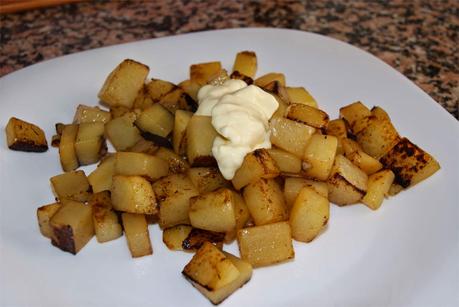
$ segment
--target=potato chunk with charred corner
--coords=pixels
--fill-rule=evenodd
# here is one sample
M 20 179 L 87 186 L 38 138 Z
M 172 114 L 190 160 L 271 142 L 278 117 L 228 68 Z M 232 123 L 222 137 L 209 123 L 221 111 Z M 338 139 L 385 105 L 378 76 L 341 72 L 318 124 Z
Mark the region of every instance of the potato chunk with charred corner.
M 53 216 L 50 221 L 50 225 L 52 229 L 52 244 L 57 247 L 72 254 L 76 254 L 87 244 L 94 234 L 94 229 L 92 217 L 92 209 L 91 207 L 80 202 L 68 201 L 62 205 L 59 209 Z
M 216 166 L 216 161 L 212 154 L 212 148 L 214 140 L 218 133 L 216 131 L 212 125 L 210 116 L 203 116 L 193 115 L 189 122 L 186 130 L 187 146 L 187 155 L 189 163 L 193 166 Z
M 61 206 L 61 204 L 59 203 L 52 203 L 54 204 L 50 204 L 42 206 L 37 209 L 37 217 L 40 230 L 43 236 L 50 238 L 51 238 L 53 231 L 50 225 L 50 220 L 52 217 L 57 211 Z
M 6 127 L 6 132 L 8 147 L 13 150 L 31 152 L 42 152 L 47 151 L 48 147 L 45 135 L 42 129 L 35 125 L 19 119 L 14 117 L 11 117 Z
M 192 227 L 188 225 L 177 225 L 163 230 L 163 236 L 162 238 L 165 245 L 171 250 L 183 250 L 183 241 L 187 238 L 190 233 L 192 229 Z
M 233 71 L 237 71 L 242 74 L 251 78 L 254 78 L 257 70 L 257 58 L 255 52 L 249 51 L 242 51 L 237 54 L 236 57 L 233 67 Z

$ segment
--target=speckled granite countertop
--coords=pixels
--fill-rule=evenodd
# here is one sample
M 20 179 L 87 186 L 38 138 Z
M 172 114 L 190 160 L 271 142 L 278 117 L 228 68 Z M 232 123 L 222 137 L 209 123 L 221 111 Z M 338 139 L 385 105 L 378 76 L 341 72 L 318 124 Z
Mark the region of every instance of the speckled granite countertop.
M 367 1 L 363 0 L 349 1 L 245 1 L 241 0 L 227 1 L 153 0 L 148 1 L 97 1 L 66 5 L 0 16 L 1 33 L 0 76 L 7 74 L 31 64 L 62 55 L 103 46 L 182 33 L 214 29 L 242 27 L 282 27 L 314 32 L 333 37 L 367 50 L 391 65 L 412 80 L 458 119 L 459 89 L 459 0 L 431 1 Z

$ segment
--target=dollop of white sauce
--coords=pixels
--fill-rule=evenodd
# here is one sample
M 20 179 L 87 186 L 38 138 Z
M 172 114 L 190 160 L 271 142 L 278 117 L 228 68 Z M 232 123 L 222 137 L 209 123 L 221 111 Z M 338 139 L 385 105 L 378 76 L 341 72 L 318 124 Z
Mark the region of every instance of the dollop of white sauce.
M 215 139 L 213 144 L 212 153 L 217 161 L 220 170 L 225 179 L 229 180 L 233 178 L 236 171 L 242 165 L 245 155 L 259 148 L 271 148 L 269 127 L 268 122 L 271 117 L 278 107 L 278 102 L 273 96 L 254 85 L 247 86 L 245 82 L 241 80 L 228 80 L 221 85 L 216 86 L 212 85 L 207 85 L 201 88 L 198 94 L 199 106 L 196 114 L 199 115 L 211 116 L 213 126 L 219 134 Z

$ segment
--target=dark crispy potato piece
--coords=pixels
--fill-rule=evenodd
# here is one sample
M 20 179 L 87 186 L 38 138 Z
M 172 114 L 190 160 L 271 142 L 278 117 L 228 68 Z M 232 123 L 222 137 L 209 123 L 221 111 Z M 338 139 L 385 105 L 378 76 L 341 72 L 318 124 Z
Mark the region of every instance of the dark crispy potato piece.
M 197 110 L 198 105 L 195 100 L 179 87 L 175 87 L 172 91 L 161 97 L 158 102 L 170 112 L 174 114 L 178 110 L 184 110 L 194 112 Z
M 222 246 L 225 237 L 225 233 L 215 232 L 209 231 L 196 228 L 193 228 L 188 235 L 183 241 L 182 246 L 184 250 L 196 250 L 200 248 L 205 242 L 209 242 L 217 245 L 218 246 Z
M 238 71 L 235 71 L 230 75 L 230 79 L 235 79 L 244 81 L 246 84 L 250 85 L 254 82 L 252 78 L 243 74 Z
M 163 230 L 163 241 L 166 246 L 171 250 L 183 250 L 183 241 L 187 238 L 190 233 L 192 229 L 192 227 L 188 225 L 177 225 Z
M 8 147 L 13 150 L 31 152 L 45 152 L 48 148 L 47 142 L 43 130 L 37 126 L 14 117 L 11 117 L 6 127 L 6 131 Z

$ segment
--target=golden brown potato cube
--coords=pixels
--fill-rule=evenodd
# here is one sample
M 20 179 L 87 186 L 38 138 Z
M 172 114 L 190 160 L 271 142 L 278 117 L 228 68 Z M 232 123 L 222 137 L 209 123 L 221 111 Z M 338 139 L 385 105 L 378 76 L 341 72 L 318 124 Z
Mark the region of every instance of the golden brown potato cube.
M 371 114 L 370 110 L 362 103 L 358 101 L 341 108 L 340 107 L 339 113 L 339 117 L 347 122 L 351 130 L 355 130 L 353 128 L 355 124 L 357 121 L 370 116 Z
M 99 122 L 106 123 L 111 120 L 111 115 L 109 111 L 105 111 L 96 106 L 97 107 L 92 107 L 80 104 L 78 106 L 74 116 L 73 123 L 76 124 L 88 123 Z
M 247 224 L 251 217 L 247 206 L 243 198 L 238 192 L 232 191 L 233 195 L 233 205 L 235 214 L 236 222 L 236 226 L 233 230 L 226 233 L 225 236 L 225 242 L 228 243 L 232 242 L 236 237 L 238 230 L 244 228 Z
M 154 102 L 148 91 L 147 85 L 145 83 L 144 85 L 138 93 L 138 94 L 135 99 L 133 105 L 133 109 L 145 110 L 146 109 L 151 106 Z
M 207 84 L 212 78 L 220 72 L 222 68 L 220 62 L 207 62 L 209 63 L 205 63 L 195 64 L 190 66 L 190 81 L 194 83 L 198 84 L 201 86 Z
M 107 137 L 114 146 L 116 150 L 120 151 L 125 150 L 130 147 L 135 145 L 141 138 L 140 132 L 138 128 L 134 124 L 137 116 L 133 113 L 127 113 L 120 117 L 113 119 L 105 125 L 105 132 Z
M 394 173 L 390 170 L 383 170 L 373 174 L 368 178 L 368 187 L 367 192 L 363 198 L 362 197 L 362 202 L 368 207 L 373 210 L 377 210 L 381 205 L 383 201 L 385 196 L 389 191 L 394 179 Z
M 174 117 L 169 111 L 159 104 L 154 104 L 143 111 L 138 117 L 135 122 L 135 125 L 143 131 L 147 132 L 164 137 L 168 136 L 172 130 L 174 126 Z
M 59 146 L 59 154 L 61 165 L 64 171 L 68 172 L 73 170 L 79 167 L 79 164 L 75 148 L 75 143 L 78 132 L 79 125 L 65 125 L 65 127 L 63 128 Z
M 153 155 L 157 152 L 160 147 L 153 142 L 152 141 L 148 141 L 142 138 L 136 143 L 136 144 L 131 147 L 128 148 L 127 151 L 132 152 L 144 153 L 146 154 Z
M 370 175 L 382 169 L 383 167 L 382 163 L 380 162 L 376 159 L 367 154 L 362 150 L 357 150 L 355 151 L 354 151 L 349 154 L 345 154 L 345 155 L 351 162 L 357 166 L 362 170 L 368 175 Z
M 368 176 L 360 169 L 349 160 L 342 155 L 337 155 L 333 167 L 331 174 L 327 181 L 329 193 L 329 200 L 338 205 L 346 205 L 358 202 L 363 196 L 367 190 Z
M 117 215 L 111 208 L 103 205 L 96 204 L 92 206 L 92 214 L 96 238 L 99 243 L 107 242 L 115 239 L 122 236 L 123 231 Z
M 347 128 L 344 120 L 342 119 L 337 119 L 329 121 L 329 122 L 326 129 L 326 134 L 335 136 L 339 139 L 343 139 L 347 138 Z
M 275 148 L 270 148 L 272 149 L 268 149 L 269 154 L 275 161 L 279 169 L 282 173 L 298 173 L 300 172 L 302 167 L 302 163 L 301 159 L 296 156 L 295 155 L 281 149 Z
M 390 188 L 386 196 L 394 196 L 398 194 L 405 189 L 401 186 L 401 185 L 393 183 Z
M 183 174 L 173 174 L 162 178 L 153 183 L 153 189 L 160 205 L 159 212 L 159 224 L 163 229 L 166 228 L 181 224 L 189 224 L 189 199 L 200 194 L 187 176 Z
M 253 271 L 252 267 L 249 263 L 238 258 L 228 253 L 223 252 L 227 259 L 229 259 L 239 271 L 238 277 L 231 282 L 224 286 L 220 288 L 215 290 L 211 290 L 195 282 L 190 279 L 190 281 L 194 287 L 210 300 L 214 305 L 218 305 L 222 302 L 234 292 L 241 287 L 250 280 Z
M 216 232 L 195 228 L 193 228 L 186 238 L 183 240 L 182 247 L 185 250 L 189 251 L 193 250 L 197 250 L 206 242 L 212 243 L 220 249 L 223 247 L 223 242 L 225 238 L 225 233 Z
M 288 98 L 291 103 L 308 105 L 309 106 L 317 108 L 319 106 L 314 98 L 305 88 L 301 87 L 286 87 L 287 95 L 288 93 Z
M 367 124 L 361 131 L 357 133 L 356 138 L 357 141 L 361 146 L 365 152 L 374 158 L 379 159 L 383 156 L 393 147 L 397 144 L 400 139 L 397 131 L 389 120 L 385 119 L 378 118 L 374 116 L 369 116 Z
M 239 230 L 237 236 L 238 243 L 241 256 L 242 259 L 249 262 L 254 267 L 258 267 L 270 265 L 294 258 L 294 253 L 290 226 L 288 222 L 285 221 L 276 223 L 246 228 Z
M 429 177 L 440 169 L 440 165 L 430 154 L 411 142 L 406 138 L 402 138 L 386 155 L 381 158 L 381 161 L 385 168 L 390 169 L 394 172 L 395 176 L 394 183 L 398 184 L 405 188 L 410 187 Z
M 182 247 L 183 242 L 188 236 L 190 233 L 192 229 L 192 227 L 188 225 L 179 225 L 164 229 L 162 239 L 166 246 L 171 250 L 183 250 L 183 245 Z
M 75 143 L 75 149 L 80 166 L 81 165 L 86 165 L 95 163 L 100 160 L 101 155 L 103 154 L 106 147 L 104 136 L 104 123 L 100 122 L 89 122 L 80 124 L 79 127 Z
M 188 79 L 189 80 L 185 80 L 178 84 L 178 88 L 179 87 L 186 93 L 195 101 L 198 101 L 197 96 L 197 94 L 201 86 L 201 85 L 198 84 Z
M 147 214 L 155 214 L 158 212 L 155 194 L 149 181 L 142 177 L 138 176 L 133 176 L 115 175 L 112 182 L 111 193 L 112 204 L 114 209 L 120 211 L 132 213 Z
M 387 112 L 382 108 L 378 106 L 374 106 L 371 110 L 371 114 L 377 118 L 381 119 L 385 119 L 390 121 L 390 118 Z
M 307 125 L 290 120 L 286 118 L 278 117 L 272 119 L 270 123 L 271 135 L 271 143 L 276 146 L 293 154 L 300 158 L 303 158 L 305 149 L 308 142 L 310 138 L 316 130 L 316 129 Z
M 237 71 L 242 74 L 251 78 L 254 78 L 256 74 L 257 68 L 257 57 L 255 52 L 249 51 L 244 51 L 237 53 L 235 61 L 233 67 L 233 72 Z
M 131 108 L 138 93 L 142 88 L 149 71 L 149 67 L 133 60 L 127 59 L 121 63 L 110 73 L 105 82 L 98 95 L 100 100 L 110 106 L 123 106 L 129 108 Z
M 298 241 L 307 242 L 311 241 L 320 233 L 327 223 L 329 218 L 330 206 L 328 199 L 319 194 L 312 188 L 305 186 L 301 190 L 294 203 L 290 213 L 290 224 L 293 238 Z
M 40 230 L 41 234 L 46 237 L 51 238 L 53 231 L 50 225 L 50 220 L 60 207 L 62 205 L 59 203 L 52 203 L 54 204 L 50 204 L 42 206 L 37 209 L 37 217 Z
M 187 278 L 207 289 L 211 291 L 217 290 L 227 285 L 236 279 L 240 273 L 236 266 L 230 260 L 226 258 L 225 254 L 212 244 L 206 241 L 196 253 L 191 260 L 185 267 L 182 272 Z
M 115 159 L 115 155 L 110 155 L 101 161 L 101 162 L 93 172 L 88 176 L 88 180 L 91 186 L 94 193 L 96 193 L 107 190 L 111 189 L 112 182 L 112 178 L 115 173 L 114 171 Z
M 166 161 L 168 163 L 169 167 L 169 172 L 172 173 L 185 173 L 191 167 L 185 158 L 178 155 L 176 153 L 169 149 L 162 147 L 160 147 L 158 151 L 155 154 L 155 156 Z
M 254 81 L 255 85 L 262 88 L 266 86 L 268 84 L 274 81 L 278 81 L 282 86 L 286 86 L 286 84 L 285 75 L 282 73 L 277 73 L 273 72 L 264 75 L 258 78 Z
M 222 85 L 225 82 L 230 78 L 226 69 L 221 69 L 216 75 L 212 76 L 208 83 L 209 84 L 216 86 Z M 246 76 L 246 78 L 250 78 Z M 240 73 L 236 72 L 237 73 L 239 74 Z M 198 100 L 196 99 L 195 99 L 196 101 Z
M 166 81 L 158 79 L 152 79 L 145 85 L 146 89 L 146 90 L 153 102 L 158 102 L 160 99 L 162 97 L 174 90 L 177 87 L 172 82 Z
M 153 254 L 153 251 L 151 243 L 148 229 L 148 225 L 144 214 L 140 214 L 126 213 L 122 213 L 121 217 L 126 238 L 131 255 L 134 258 L 141 257 Z
M 191 98 L 188 94 L 178 87 L 175 87 L 172 91 L 166 94 L 159 99 L 158 103 L 160 104 L 173 114 L 178 110 L 184 110 L 194 112 L 196 111 L 198 106 L 195 100 Z
M 29 152 L 42 152 L 47 151 L 48 147 L 45 135 L 43 130 L 37 126 L 33 124 L 27 122 L 14 117 L 11 117 L 7 124 L 6 129 L 7 143 L 9 148 L 13 150 Z
M 164 160 L 157 157 L 142 153 L 126 152 L 117 152 L 115 155 L 115 174 L 122 175 L 131 175 L 143 176 L 147 177 L 152 180 L 155 180 L 167 175 L 169 171 L 169 167 L 168 163 Z
M 52 217 L 50 221 L 50 225 L 52 229 L 52 244 L 62 250 L 76 255 L 94 235 L 94 229 L 92 217 L 92 209 L 91 207 L 80 202 L 68 201 L 61 205 L 59 209 Z
M 192 226 L 196 228 L 217 232 L 228 232 L 234 230 L 236 225 L 233 195 L 231 190 L 224 188 L 222 188 L 215 191 L 206 193 L 199 196 L 193 197 L 189 200 L 189 218 Z
M 232 180 L 233 186 L 238 190 L 239 190 L 248 184 L 256 181 L 262 178 L 267 178 L 267 179 L 276 177 L 281 173 L 274 159 L 271 157 L 266 149 L 258 149 L 246 155 L 242 164 L 240 168 L 236 172 Z
M 182 155 L 186 155 L 186 132 L 188 124 L 194 113 L 182 110 L 177 110 L 175 114 L 173 133 L 172 137 L 173 141 L 173 148 L 176 153 Z
M 231 186 L 230 182 L 225 179 L 217 168 L 211 167 L 200 167 L 196 168 L 192 168 L 188 169 L 187 174 L 194 186 L 198 189 L 199 193 L 204 193 L 211 192 L 219 188 L 228 188 Z
M 308 177 L 320 180 L 325 180 L 329 177 L 333 164 L 337 149 L 338 139 L 334 136 L 329 135 L 313 134 L 309 140 L 304 152 L 304 168 L 304 172 Z
M 74 171 L 61 174 L 50 178 L 51 183 L 58 199 L 61 201 L 65 199 L 83 202 L 88 201 L 91 194 L 91 189 L 87 178 L 83 170 L 79 171 Z
M 281 221 L 285 221 L 288 217 L 288 213 L 283 194 L 281 189 L 277 182 L 273 179 L 261 179 L 252 183 L 251 183 L 244 188 L 243 195 L 245 202 L 254 221 L 257 226 L 273 223 Z
M 262 87 L 262 89 L 270 93 L 276 97 L 276 98 L 281 100 L 289 104 L 290 102 L 288 94 L 285 86 L 282 85 L 282 83 L 276 80 L 269 83 Z
M 284 186 L 284 197 L 287 205 L 290 209 L 292 207 L 295 200 L 303 187 L 308 187 L 313 189 L 317 193 L 323 197 L 328 199 L 328 187 L 325 182 L 310 180 L 311 179 L 289 177 L 285 179 Z
M 194 115 L 190 120 L 186 129 L 187 147 L 187 155 L 189 163 L 193 166 L 216 166 L 216 161 L 212 154 L 212 147 L 215 138 L 218 134 L 212 125 L 210 116 L 202 116 Z
M 303 104 L 291 104 L 287 109 L 286 116 L 287 118 L 307 125 L 313 127 L 317 129 L 322 129 L 326 128 L 329 121 L 329 115 L 323 111 L 318 109 L 318 108 Z
M 272 116 L 272 118 L 271 120 L 275 118 L 284 118 L 285 115 L 288 107 L 288 103 L 278 97 L 274 95 L 273 95 L 276 99 L 279 105 L 277 109 Z
M 110 107 L 110 110 L 111 118 L 114 119 L 124 116 L 126 114 L 131 112 L 131 109 L 126 107 L 120 106 L 112 106 L 114 107 Z

